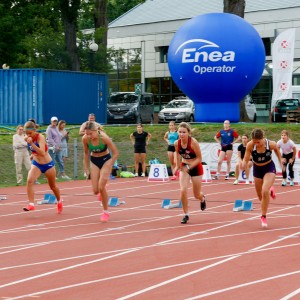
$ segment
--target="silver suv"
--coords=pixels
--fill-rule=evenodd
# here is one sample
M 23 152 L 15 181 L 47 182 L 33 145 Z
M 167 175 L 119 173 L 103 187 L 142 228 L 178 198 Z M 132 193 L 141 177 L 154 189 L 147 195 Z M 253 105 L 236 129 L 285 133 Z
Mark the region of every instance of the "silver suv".
M 185 98 L 181 98 L 179 99 L 175 99 L 169 102 L 158 114 L 158 122 L 161 123 L 169 122 L 171 121 L 180 122 L 184 121 L 189 122 L 194 122 L 194 117 L 195 107 L 193 101 L 189 99 Z

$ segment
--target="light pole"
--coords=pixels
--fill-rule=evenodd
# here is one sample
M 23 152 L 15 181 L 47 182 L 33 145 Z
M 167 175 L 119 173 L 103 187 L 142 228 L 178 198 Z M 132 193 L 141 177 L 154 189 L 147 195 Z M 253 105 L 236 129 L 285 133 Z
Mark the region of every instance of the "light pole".
M 96 52 L 97 52 L 99 47 L 97 43 L 93 42 L 89 45 L 90 53 L 90 68 L 93 73 L 94 69 L 94 56 Z

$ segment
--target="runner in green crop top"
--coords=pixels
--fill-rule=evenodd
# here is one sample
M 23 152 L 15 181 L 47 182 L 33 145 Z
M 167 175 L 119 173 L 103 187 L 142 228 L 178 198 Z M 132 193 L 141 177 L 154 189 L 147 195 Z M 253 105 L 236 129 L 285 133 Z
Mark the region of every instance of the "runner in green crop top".
M 107 192 L 106 187 L 107 182 L 112 170 L 112 167 L 116 160 L 119 154 L 117 149 L 111 139 L 96 122 L 88 121 L 86 124 L 84 137 L 83 135 L 82 140 L 84 151 L 84 169 L 88 179 L 91 174 L 92 186 L 94 194 L 98 196 L 98 199 L 102 201 L 103 209 L 103 213 L 100 217 L 100 222 L 107 222 L 109 218 L 108 205 L 108 196 Z M 89 159 L 90 161 L 90 171 L 89 168 Z
M 105 144 L 103 144 L 102 140 L 103 139 L 99 138 L 99 143 L 97 145 L 93 145 L 91 139 L 89 140 L 88 144 L 88 148 L 91 152 L 95 153 L 99 153 L 106 152 L 107 149 L 107 145 Z M 100 136 L 101 137 L 101 133 Z

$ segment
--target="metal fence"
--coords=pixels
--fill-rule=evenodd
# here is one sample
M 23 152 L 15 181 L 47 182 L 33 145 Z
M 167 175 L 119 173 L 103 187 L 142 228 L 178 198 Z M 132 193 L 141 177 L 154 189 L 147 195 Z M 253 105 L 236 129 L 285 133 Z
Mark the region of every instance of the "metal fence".
M 68 147 L 68 158 L 65 163 L 65 173 L 72 179 L 84 179 L 83 158 L 83 146 L 80 139 L 74 139 L 69 142 Z M 7 186 L 16 185 L 17 181 L 16 177 L 16 173 L 14 159 L 14 152 L 11 144 L 0 145 L 0 186 Z M 115 143 L 118 149 L 120 154 L 118 159 L 118 163 L 126 166 L 130 166 L 134 165 L 134 155 L 132 143 L 130 141 L 124 142 Z M 159 146 L 151 145 L 147 150 L 147 161 L 156 158 L 165 163 L 167 162 L 167 158 L 166 151 L 158 151 Z M 26 184 L 27 172 L 24 165 L 22 170 L 25 184 Z M 40 178 L 41 183 L 46 182 L 46 178 L 42 174 Z M 163 149 L 166 148 L 162 142 Z M 60 178 L 58 178 L 59 181 L 64 181 Z M 129 169 L 128 170 L 133 172 L 133 169 Z

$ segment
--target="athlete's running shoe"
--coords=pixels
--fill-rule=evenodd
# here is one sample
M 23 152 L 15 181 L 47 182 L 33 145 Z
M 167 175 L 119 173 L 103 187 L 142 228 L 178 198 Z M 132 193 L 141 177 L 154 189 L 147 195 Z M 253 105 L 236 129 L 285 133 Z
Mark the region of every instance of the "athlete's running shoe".
M 249 180 L 247 179 L 246 178 L 245 184 L 248 185 L 250 184 Z
M 276 197 L 275 191 L 273 185 L 270 189 L 270 195 L 273 199 L 274 201 Z
M 294 186 L 294 182 L 292 181 L 290 181 L 290 186 Z
M 229 180 L 229 174 L 226 174 L 225 176 L 225 180 Z
M 261 217 L 261 224 L 262 228 L 267 228 L 268 227 L 266 219 L 266 217 L 262 216 Z
M 177 178 L 177 176 L 175 175 L 171 177 L 171 180 L 176 180 Z
M 221 174 L 217 173 L 216 174 L 213 178 L 213 179 L 218 180 L 220 175 Z
M 26 211 L 34 211 L 35 210 L 35 206 L 30 204 L 29 204 L 25 207 L 23 207 L 23 210 Z
M 104 212 L 101 216 L 100 219 L 101 222 L 107 222 L 109 219 L 109 214 Z
M 236 179 L 233 184 L 236 185 L 238 184 L 238 179 Z
M 205 197 L 203 194 L 203 198 L 200 204 L 200 207 L 203 212 L 206 208 L 206 204 Z
M 63 209 L 63 203 L 62 198 L 61 200 L 57 202 L 57 213 L 60 214 L 62 213 Z
M 286 186 L 287 184 L 288 183 L 284 180 L 282 180 L 282 186 Z
M 187 215 L 185 215 L 182 220 L 181 223 L 182 224 L 186 224 L 189 220 L 189 216 Z

